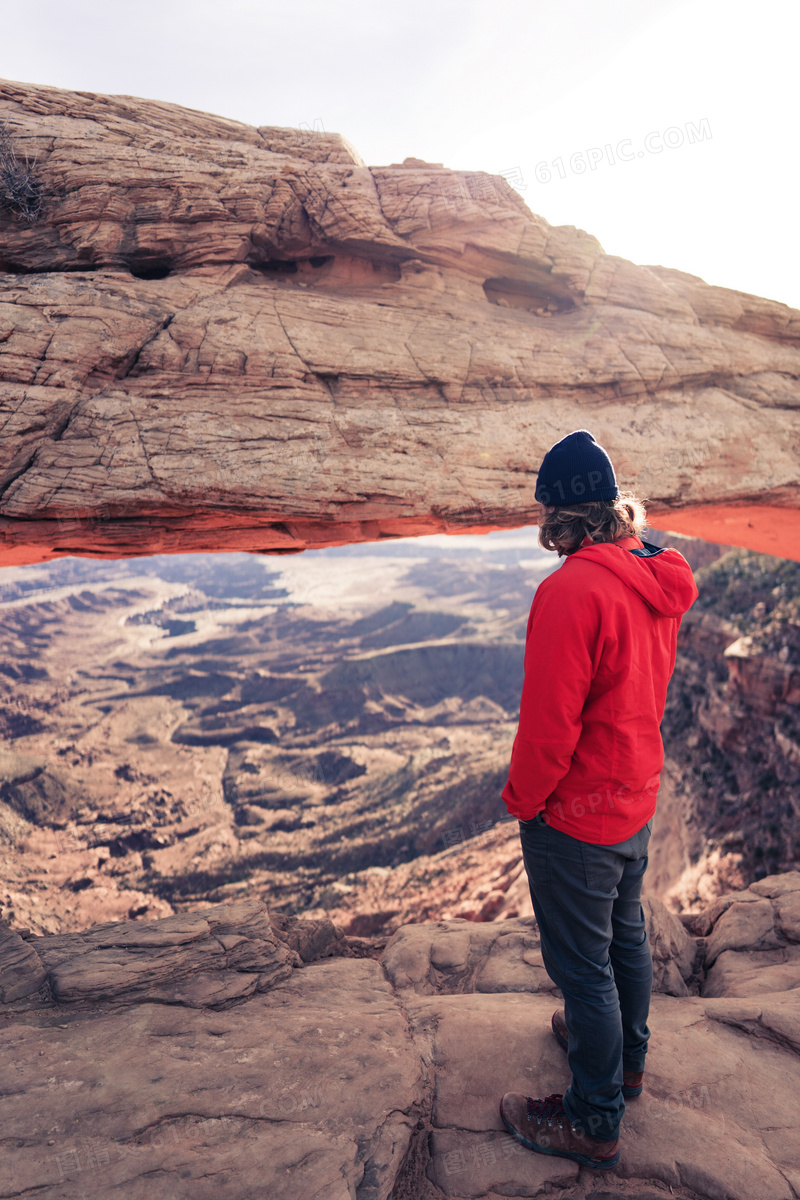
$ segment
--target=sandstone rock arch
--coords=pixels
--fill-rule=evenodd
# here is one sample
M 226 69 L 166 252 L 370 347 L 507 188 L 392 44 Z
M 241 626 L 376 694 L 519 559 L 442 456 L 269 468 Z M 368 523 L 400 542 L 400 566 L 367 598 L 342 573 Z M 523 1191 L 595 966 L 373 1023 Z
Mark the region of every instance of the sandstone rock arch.
M 0 209 L 0 410 L 4 416 L 0 463 L 0 545 L 4 564 L 32 562 L 63 554 L 109 556 L 233 549 L 271 553 L 431 532 L 473 532 L 533 522 L 535 471 L 544 449 L 570 429 L 588 426 L 613 455 L 621 482 L 646 496 L 653 525 L 800 559 L 800 313 L 782 304 L 711 285 L 678 270 L 636 265 L 605 253 L 595 238 L 575 227 L 552 227 L 529 209 L 504 178 L 410 159 L 370 168 L 340 135 L 244 124 L 164 103 L 0 82 L 0 117 L 21 161 L 29 155 L 43 192 L 42 216 L 29 224 L 8 206 Z

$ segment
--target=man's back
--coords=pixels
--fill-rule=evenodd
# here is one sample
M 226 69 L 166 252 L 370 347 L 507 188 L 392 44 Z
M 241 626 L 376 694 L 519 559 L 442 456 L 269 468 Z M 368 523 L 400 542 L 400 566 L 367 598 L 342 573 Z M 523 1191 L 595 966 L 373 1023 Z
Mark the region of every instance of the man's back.
M 545 806 L 549 823 L 571 836 L 600 844 L 615 844 L 639 830 L 654 813 L 663 753 L 659 727 L 664 711 L 667 685 L 675 663 L 676 641 L 681 614 L 695 601 L 697 591 L 689 565 L 676 549 L 632 555 L 645 547 L 639 537 L 627 537 L 613 543 L 590 544 L 569 555 L 561 568 L 541 583 L 533 599 L 526 638 L 525 675 L 518 731 L 504 797 L 514 815 L 528 820 Z

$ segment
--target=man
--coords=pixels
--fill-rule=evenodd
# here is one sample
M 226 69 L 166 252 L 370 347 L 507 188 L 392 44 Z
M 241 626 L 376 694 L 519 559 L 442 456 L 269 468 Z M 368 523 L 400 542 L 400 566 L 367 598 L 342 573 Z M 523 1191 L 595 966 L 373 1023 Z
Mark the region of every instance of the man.
M 522 849 L 546 970 L 564 996 L 564 1010 L 553 1014 L 553 1033 L 567 1052 L 572 1081 L 566 1092 L 539 1099 L 509 1092 L 501 1099 L 500 1114 L 510 1133 L 531 1150 L 567 1157 L 593 1168 L 612 1168 L 619 1160 L 619 1128 L 626 1101 L 642 1092 L 653 966 L 640 899 L 663 756 L 660 730 L 681 617 L 699 595 L 689 565 L 678 550 L 657 548 L 639 538 L 645 527 L 645 506 L 631 493 L 620 493 L 611 460 L 587 430 L 577 430 L 555 444 L 543 458 L 534 495 L 542 506 L 539 542 L 567 560 L 536 589 L 528 620 L 519 724 L 503 798 L 510 814 L 519 818 Z

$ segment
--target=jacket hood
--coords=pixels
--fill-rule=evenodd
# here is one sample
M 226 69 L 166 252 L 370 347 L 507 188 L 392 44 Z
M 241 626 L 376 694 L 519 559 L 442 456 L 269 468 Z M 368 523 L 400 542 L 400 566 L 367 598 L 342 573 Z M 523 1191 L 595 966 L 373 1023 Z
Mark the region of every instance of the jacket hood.
M 673 548 L 659 548 L 636 537 L 627 537 L 613 543 L 588 543 L 569 555 L 567 562 L 577 559 L 592 561 L 613 572 L 656 613 L 663 616 L 678 617 L 685 613 L 698 597 L 698 590 L 689 563 L 679 551 Z

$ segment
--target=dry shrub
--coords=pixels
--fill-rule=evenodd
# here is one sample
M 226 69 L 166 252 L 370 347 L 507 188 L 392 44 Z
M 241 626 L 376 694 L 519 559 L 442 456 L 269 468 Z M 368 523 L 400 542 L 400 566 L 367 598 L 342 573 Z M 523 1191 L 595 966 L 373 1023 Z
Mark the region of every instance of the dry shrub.
M 6 125 L 0 127 L 0 208 L 4 208 L 30 224 L 36 221 L 41 214 L 43 195 L 43 189 L 35 174 L 36 159 L 32 164 L 26 155 L 24 163 L 18 159 L 15 152 L 12 137 Z

